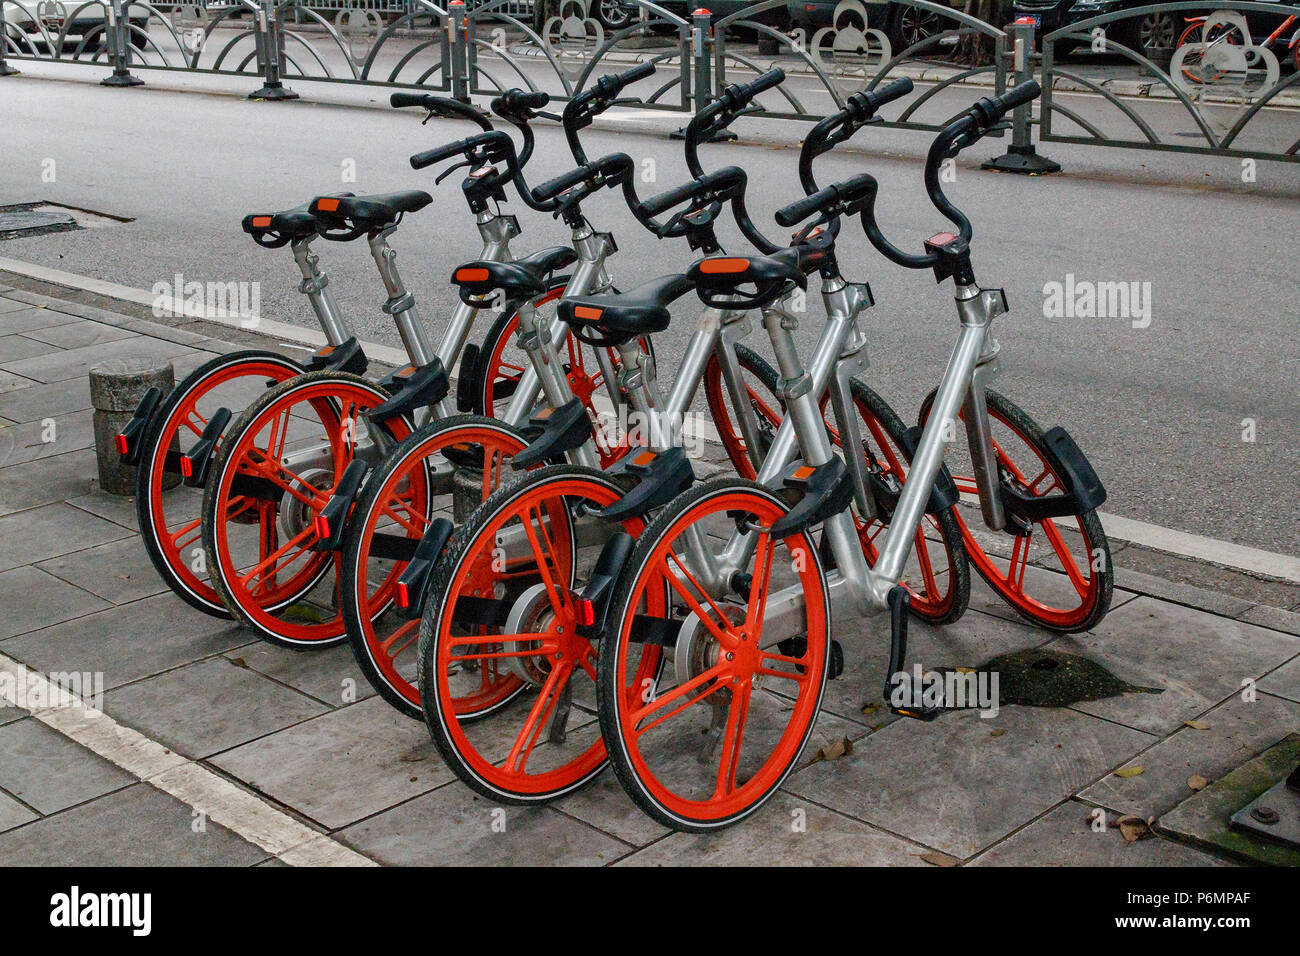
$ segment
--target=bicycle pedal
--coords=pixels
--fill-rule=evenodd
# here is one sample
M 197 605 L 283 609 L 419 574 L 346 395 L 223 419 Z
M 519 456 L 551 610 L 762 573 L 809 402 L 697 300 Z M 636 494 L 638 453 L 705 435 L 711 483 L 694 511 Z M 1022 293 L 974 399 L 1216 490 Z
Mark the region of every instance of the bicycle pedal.
M 847 467 L 840 458 L 833 456 L 825 463 L 815 467 L 798 463 L 788 466 L 781 479 L 784 488 L 800 492 L 801 496 L 789 511 L 774 522 L 770 531 L 773 538 L 780 539 L 799 533 L 833 515 L 843 511 L 849 506 L 853 493 Z
M 313 353 L 306 365 L 307 371 L 332 371 L 363 375 L 368 367 L 368 361 L 356 336 L 352 336 L 339 345 L 327 345 Z
M 198 440 L 179 460 L 180 472 L 186 485 L 198 488 L 204 486 L 215 450 L 223 432 L 231 417 L 230 409 L 222 407 L 215 411 L 205 427 Z
M 335 551 L 340 549 L 347 521 L 352 509 L 353 503 L 368 468 L 366 461 L 355 459 L 346 466 L 331 496 L 322 509 L 313 516 L 313 530 L 319 539 L 311 546 L 318 551 Z
M 689 488 L 695 481 L 694 470 L 683 448 L 674 447 L 660 452 L 649 450 L 629 453 L 606 470 L 605 474 L 612 477 L 623 475 L 634 477 L 638 482 L 621 498 L 598 513 L 602 519 L 619 520 L 641 515 L 654 508 L 660 507 Z
M 543 462 L 558 458 L 567 452 L 581 447 L 591 436 L 591 420 L 584 405 L 578 398 L 574 398 L 557 408 L 543 408 L 530 418 L 529 425 L 539 429 L 541 433 L 511 459 L 512 469 L 523 470 Z
M 414 620 L 422 616 L 428 585 L 433 571 L 454 531 L 454 524 L 447 518 L 437 518 L 429 524 L 406 568 L 399 577 L 394 588 L 394 612 L 400 620 Z
M 887 601 L 890 614 L 891 636 L 890 658 L 882 695 L 891 713 L 928 722 L 940 715 L 943 707 L 924 704 L 924 688 L 918 686 L 915 676 L 906 672 L 905 668 L 910 602 L 910 593 L 902 586 L 895 586 L 888 592 Z M 896 702 L 896 697 L 903 698 Z
M 370 421 L 381 425 L 399 416 L 409 416 L 419 409 L 435 405 L 446 397 L 450 389 L 449 377 L 441 360 L 436 357 L 420 368 L 409 365 L 394 371 L 377 383 L 389 393 L 391 398 L 365 412 Z
M 115 437 L 115 448 L 128 465 L 138 465 L 140 454 L 140 443 L 151 419 L 163 396 L 162 389 L 154 385 L 144 393 L 127 425 Z

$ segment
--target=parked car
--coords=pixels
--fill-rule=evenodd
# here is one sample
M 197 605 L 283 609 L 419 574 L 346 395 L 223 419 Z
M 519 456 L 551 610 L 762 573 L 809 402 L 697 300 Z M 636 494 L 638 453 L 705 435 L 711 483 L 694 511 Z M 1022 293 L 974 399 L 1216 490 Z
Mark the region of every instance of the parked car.
M 868 15 L 868 25 L 885 33 L 895 51 L 906 48 L 924 39 L 957 27 L 956 21 L 921 7 L 884 0 L 862 0 Z M 832 25 L 839 0 L 788 0 L 789 17 L 793 24 L 809 31 Z M 1002 26 L 1011 21 L 1010 0 L 999 0 L 993 25 Z M 937 0 L 959 9 L 962 5 L 959 0 Z
M 639 17 L 639 8 L 636 4 L 619 0 L 588 0 L 588 8 L 591 16 L 607 31 L 619 30 L 628 26 Z M 540 33 L 543 29 L 547 20 L 558 15 L 562 4 L 561 0 L 534 0 L 532 7 L 533 28 Z
M 62 42 L 62 52 L 71 54 L 76 51 L 84 38 L 91 37 L 85 48 L 90 52 L 107 45 L 106 26 L 106 8 L 98 4 L 85 4 L 69 0 L 65 3 L 32 3 L 22 6 L 12 3 L 5 3 L 5 28 L 11 43 L 16 46 L 19 54 L 31 52 L 34 46 L 39 52 L 47 46 L 40 29 L 42 23 L 51 39 L 57 43 L 69 13 L 75 12 L 75 17 L 68 26 Z M 128 12 L 129 22 L 141 31 L 145 30 L 150 15 L 140 7 Z M 146 34 L 132 30 L 129 41 L 136 49 L 143 50 L 147 45 Z
M 1106 32 L 1121 43 L 1149 57 L 1167 58 L 1176 46 L 1184 27 L 1183 18 L 1192 14 L 1185 11 L 1153 11 L 1141 16 L 1115 21 Z M 1094 17 L 1148 5 L 1151 0 L 1014 0 L 1013 9 L 1014 16 L 1034 19 L 1043 34 Z M 1067 54 L 1082 44 L 1074 41 L 1057 42 L 1055 51 L 1057 55 Z

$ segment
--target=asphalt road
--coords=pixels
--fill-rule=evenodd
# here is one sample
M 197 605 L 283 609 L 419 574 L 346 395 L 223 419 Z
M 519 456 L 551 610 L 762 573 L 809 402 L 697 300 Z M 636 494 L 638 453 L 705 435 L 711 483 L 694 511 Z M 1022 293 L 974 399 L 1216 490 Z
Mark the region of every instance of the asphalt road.
M 998 324 L 1004 355 L 999 386 L 1046 424 L 1065 424 L 1092 458 L 1112 494 L 1106 510 L 1161 525 L 1290 554 L 1300 553 L 1300 522 L 1292 506 L 1300 471 L 1300 309 L 1293 243 L 1300 234 L 1300 166 L 1260 162 L 1255 182 L 1242 182 L 1240 160 L 1058 145 L 1043 150 L 1066 166 L 1057 177 L 1030 179 L 980 172 L 977 162 L 1002 150 L 994 140 L 963 155 L 949 193 L 976 223 L 975 262 L 983 284 L 1005 286 L 1013 311 Z M 466 134 L 465 127 L 382 108 L 387 91 L 295 82 L 304 100 L 282 104 L 248 103 L 249 80 L 148 73 L 149 87 L 131 90 L 101 89 L 86 68 L 23 64 L 25 75 L 0 81 L 0 204 L 49 200 L 131 218 L 119 226 L 0 242 L 0 254 L 146 289 L 181 272 L 187 279 L 260 282 L 264 316 L 310 325 L 287 253 L 255 248 L 237 227 L 244 213 L 298 204 L 318 193 L 346 187 L 359 192 L 419 187 L 434 191 L 435 204 L 404 222 L 394 242 L 411 285 L 435 329 L 455 301 L 445 282 L 454 265 L 478 251 L 457 186 L 408 169 L 408 154 Z M 872 336 L 872 383 L 908 418 L 937 378 L 956 334 L 949 294 L 924 275 L 888 266 L 850 226 L 840 247 L 846 275 L 871 280 L 879 304 L 866 321 Z M 862 149 L 838 151 L 818 163 L 823 183 L 869 169 L 881 182 L 880 221 L 897 242 L 916 244 L 942 225 L 919 187 L 926 133 L 874 129 L 861 135 Z M 769 227 L 773 209 L 792 198 L 800 123 L 746 119 L 737 124 L 743 142 L 703 150 L 705 166 L 741 165 L 750 172 L 755 220 Z M 630 110 L 583 134 L 590 153 L 627 151 L 643 166 L 653 159 L 658 188 L 684 179 L 680 145 L 664 135 L 679 119 Z M 656 241 L 637 226 L 616 196 L 587 203 L 592 222 L 616 233 L 621 249 L 613 268 L 621 286 L 684 267 L 692 257 L 683 244 Z M 1046 317 L 1044 287 L 1075 280 L 1150 283 L 1151 319 Z M 378 310 L 382 295 L 363 246 L 322 248 L 339 300 L 361 335 L 397 344 L 389 319 Z M 559 129 L 543 127 L 533 174 L 539 181 L 571 166 Z M 525 227 L 521 251 L 566 241 L 562 226 L 519 208 Z M 691 327 L 689 302 L 657 345 L 667 377 Z M 1268 117 L 1295 137 L 1296 113 Z M 816 333 L 815 311 L 799 332 L 808 344 Z M 1242 441 L 1244 419 L 1256 422 L 1255 442 Z M 771 351 L 759 332 L 750 344 Z

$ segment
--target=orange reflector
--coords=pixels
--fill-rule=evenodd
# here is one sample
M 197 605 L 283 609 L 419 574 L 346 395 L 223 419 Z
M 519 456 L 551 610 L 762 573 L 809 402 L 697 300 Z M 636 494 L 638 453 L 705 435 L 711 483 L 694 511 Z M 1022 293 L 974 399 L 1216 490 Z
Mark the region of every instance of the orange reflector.
M 929 244 L 937 246 L 945 246 L 956 240 L 957 237 L 953 234 L 948 232 L 944 232 L 931 237 L 928 241 Z
M 801 480 L 808 478 L 815 470 L 813 466 L 802 466 L 793 473 L 793 477 L 796 479 Z
M 125 456 L 129 454 L 129 442 L 127 438 L 124 434 L 117 434 L 115 440 L 117 450 L 120 456 Z
M 188 478 L 193 476 L 193 461 L 187 456 L 182 456 L 179 463 L 182 476 Z
M 579 626 L 592 626 L 595 622 L 595 611 L 594 604 L 591 600 L 580 598 L 576 598 L 574 604 L 577 620 Z
M 656 453 L 649 451 L 640 454 L 633 460 L 633 464 L 640 466 L 648 465 L 656 457 Z
M 455 277 L 456 281 L 474 282 L 487 280 L 489 276 L 489 271 L 485 268 L 463 268 L 457 270 Z
M 315 354 L 322 356 L 331 354 L 334 350 L 335 346 L 329 345 L 331 346 L 326 346 L 318 350 Z
M 319 211 L 330 212 L 338 211 L 339 205 L 339 199 L 335 198 L 319 198 L 316 203 L 316 207 Z
M 395 377 L 402 378 L 406 378 L 413 374 L 415 370 L 414 365 L 409 365 L 396 373 L 395 372 Z
M 317 514 L 313 520 L 313 528 L 319 539 L 328 539 L 330 535 L 330 530 L 328 518 L 322 514 Z
M 269 227 L 272 221 L 272 217 L 268 216 L 257 216 L 252 219 L 252 225 L 257 228 L 262 228 Z
M 411 606 L 410 594 L 407 586 L 405 582 L 399 579 L 396 584 L 395 591 L 395 602 L 398 607 L 405 609 Z
M 732 274 L 742 272 L 748 269 L 750 265 L 750 260 L 743 258 L 718 258 L 716 259 L 704 259 L 699 266 L 699 272 L 706 274 Z
M 603 313 L 602 309 L 585 306 L 576 306 L 573 311 L 576 318 L 591 320 L 598 320 Z

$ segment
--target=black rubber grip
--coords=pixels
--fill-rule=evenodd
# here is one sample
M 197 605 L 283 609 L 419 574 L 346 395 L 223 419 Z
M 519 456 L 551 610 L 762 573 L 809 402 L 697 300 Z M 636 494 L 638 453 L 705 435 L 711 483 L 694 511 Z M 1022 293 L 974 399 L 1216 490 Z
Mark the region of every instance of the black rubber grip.
M 865 92 L 864 97 L 873 112 L 884 105 L 910 93 L 914 88 L 913 79 L 904 77 L 889 82 L 873 90 Z
M 835 204 L 853 202 L 873 193 L 877 188 L 877 181 L 869 174 L 859 174 L 849 179 L 826 187 L 786 206 L 776 212 L 775 217 L 776 222 L 783 227 L 790 227 Z
M 533 189 L 534 196 L 539 200 L 545 202 L 574 186 L 596 175 L 599 171 L 599 162 L 593 162 L 580 167 L 545 182 Z
M 646 61 L 624 72 L 617 75 L 617 81 L 620 89 L 632 83 L 652 75 L 656 72 L 656 65 L 654 61 Z
M 653 217 L 689 199 L 719 191 L 735 182 L 739 171 L 736 167 L 727 167 L 652 197 L 641 204 L 644 215 Z
M 787 77 L 783 69 L 776 67 L 762 74 L 752 81 L 746 84 L 740 84 L 735 95 L 742 105 L 746 103 L 758 94 L 779 85 Z
M 398 91 L 391 94 L 389 103 L 396 108 L 411 106 L 418 106 L 444 118 L 461 118 L 471 121 L 485 130 L 493 129 L 490 119 L 473 105 L 449 98 L 430 94 Z
M 390 104 L 396 108 L 403 108 L 411 106 L 423 106 L 426 98 L 428 94 L 409 92 L 393 92 L 390 97 Z
M 978 121 L 985 130 L 999 122 L 1008 112 L 1037 98 L 1042 91 L 1036 80 L 1028 80 L 995 97 L 981 98 L 970 111 L 978 116 Z
M 505 116 L 540 109 L 548 104 L 550 100 L 549 94 L 543 91 L 526 91 L 519 89 L 512 89 L 491 101 L 491 108 L 494 113 Z
M 506 134 L 496 131 L 480 134 L 433 149 L 416 154 L 410 157 L 410 164 L 413 169 L 422 169 L 452 157 L 466 154 L 477 148 L 494 142 Z

